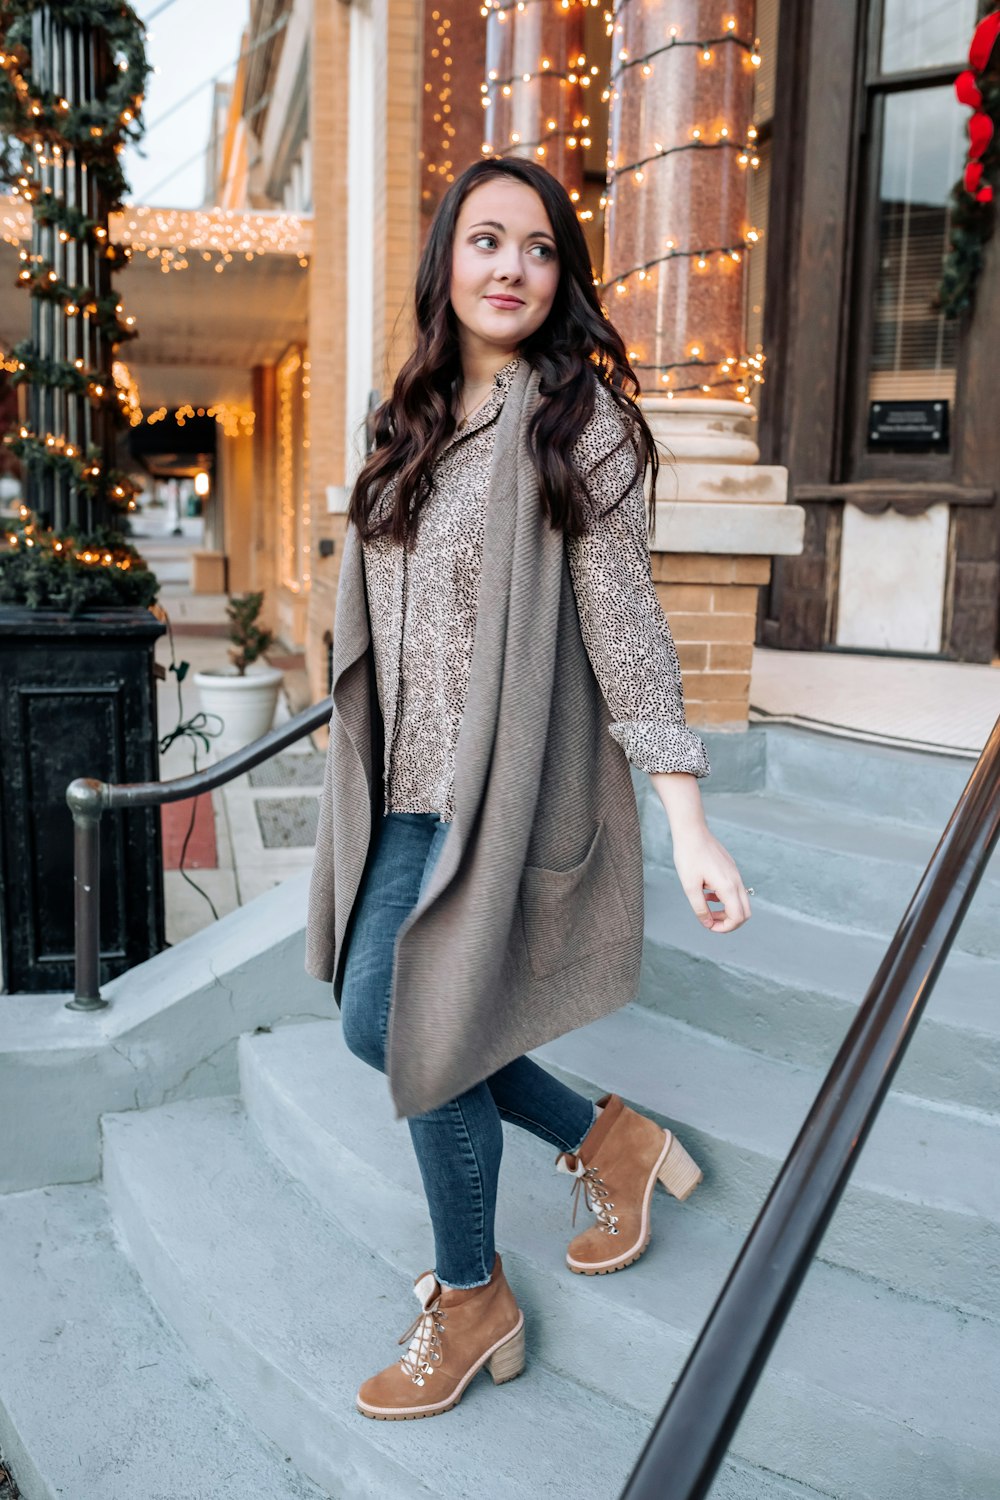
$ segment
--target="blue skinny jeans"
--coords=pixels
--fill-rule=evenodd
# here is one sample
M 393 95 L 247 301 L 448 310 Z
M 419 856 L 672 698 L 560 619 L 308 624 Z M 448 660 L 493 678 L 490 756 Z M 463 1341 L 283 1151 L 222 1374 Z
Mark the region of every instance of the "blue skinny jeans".
M 442 1286 L 468 1288 L 488 1283 L 495 1259 L 494 1226 L 498 1178 L 503 1146 L 502 1119 L 527 1130 L 561 1151 L 576 1152 L 597 1116 L 592 1102 L 559 1082 L 531 1060 L 522 1056 L 449 1103 L 407 1121 L 421 1174 L 434 1233 L 437 1277 Z M 384 1072 L 395 942 L 399 929 L 425 889 L 450 827 L 435 813 L 391 812 L 383 817 L 374 854 L 359 891 L 357 913 L 346 960 L 341 997 L 342 1031 L 349 1050 L 373 1067 Z

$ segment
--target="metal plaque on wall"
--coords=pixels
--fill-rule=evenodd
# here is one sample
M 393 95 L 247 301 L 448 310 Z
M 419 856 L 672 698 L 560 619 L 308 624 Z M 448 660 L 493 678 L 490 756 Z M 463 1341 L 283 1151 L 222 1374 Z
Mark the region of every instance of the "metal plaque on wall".
M 923 400 L 883 400 L 869 403 L 868 440 L 870 448 L 930 448 L 947 451 L 949 442 L 949 402 L 943 399 Z

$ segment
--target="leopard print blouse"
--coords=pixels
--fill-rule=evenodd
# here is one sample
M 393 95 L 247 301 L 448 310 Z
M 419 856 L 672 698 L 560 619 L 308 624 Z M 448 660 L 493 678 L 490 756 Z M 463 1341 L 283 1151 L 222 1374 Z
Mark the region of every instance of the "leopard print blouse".
M 386 728 L 384 773 L 385 811 L 438 812 L 443 822 L 452 819 L 455 752 L 471 667 L 488 491 L 496 421 L 520 363 L 518 356 L 496 374 L 489 398 L 445 444 L 434 465 L 434 490 L 425 504 L 413 553 L 383 536 L 363 544 L 379 703 Z M 565 542 L 584 643 L 613 720 L 608 728 L 633 765 L 648 772 L 688 772 L 703 778 L 710 770 L 704 742 L 685 723 L 680 667 L 669 626 L 657 598 L 650 571 L 645 503 L 640 482 L 634 480 L 634 449 L 629 442 L 614 452 L 627 428 L 615 401 L 599 383 L 594 412 L 574 448 L 574 460 L 601 510 L 628 489 L 620 505 L 594 522 L 585 537 Z M 387 507 L 394 486 L 391 480 L 379 498 L 380 513 Z

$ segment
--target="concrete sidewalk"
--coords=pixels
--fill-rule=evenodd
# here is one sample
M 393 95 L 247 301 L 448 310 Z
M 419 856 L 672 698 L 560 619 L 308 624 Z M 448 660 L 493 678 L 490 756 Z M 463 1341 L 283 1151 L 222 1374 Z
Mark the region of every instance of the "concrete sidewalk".
M 822 732 L 929 752 L 977 759 L 1000 713 L 1000 664 L 979 665 L 843 652 L 794 652 L 755 649 L 751 681 L 751 718 L 758 722 L 785 722 Z

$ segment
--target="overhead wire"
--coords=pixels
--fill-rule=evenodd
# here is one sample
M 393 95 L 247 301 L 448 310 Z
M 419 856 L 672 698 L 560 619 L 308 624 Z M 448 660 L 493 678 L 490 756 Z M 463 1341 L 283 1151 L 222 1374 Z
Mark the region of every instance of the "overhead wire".
M 169 118 L 179 109 L 189 102 L 205 89 L 215 83 L 224 74 L 237 67 L 252 52 L 268 41 L 288 24 L 290 12 L 286 12 L 247 47 L 241 50 L 237 56 L 168 107 L 152 121 L 145 124 L 144 131 L 146 135 Z

